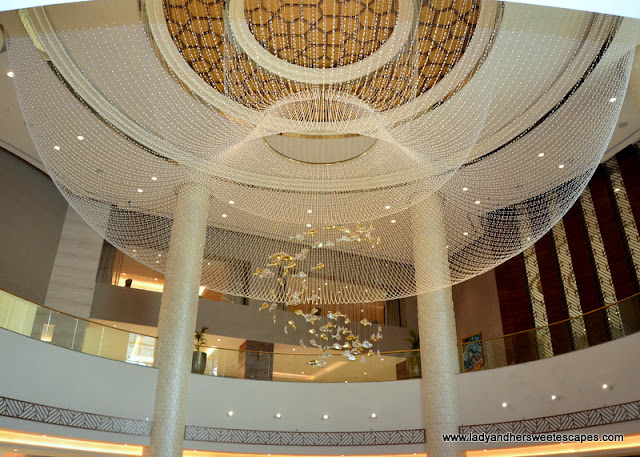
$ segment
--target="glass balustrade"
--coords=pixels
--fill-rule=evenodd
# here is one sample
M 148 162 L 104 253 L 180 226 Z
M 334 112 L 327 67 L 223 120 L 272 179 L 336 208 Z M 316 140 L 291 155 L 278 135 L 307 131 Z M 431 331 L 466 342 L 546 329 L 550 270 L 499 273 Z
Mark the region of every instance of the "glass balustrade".
M 386 352 L 370 356 L 363 353 L 350 360 L 337 351 L 320 352 L 316 349 L 297 347 L 290 353 L 244 351 L 204 345 L 201 350 L 207 354 L 207 363 L 203 374 L 220 377 L 297 382 L 360 382 L 401 380 L 421 377 L 419 350 Z M 568 320 L 542 327 L 500 337 L 469 342 L 459 345 L 461 372 L 495 368 L 544 358 L 584 348 L 622 337 L 640 330 L 640 294 Z M 97 356 L 152 367 L 156 341 L 155 337 L 129 331 L 89 321 L 56 311 L 0 290 L 0 327 L 46 343 Z

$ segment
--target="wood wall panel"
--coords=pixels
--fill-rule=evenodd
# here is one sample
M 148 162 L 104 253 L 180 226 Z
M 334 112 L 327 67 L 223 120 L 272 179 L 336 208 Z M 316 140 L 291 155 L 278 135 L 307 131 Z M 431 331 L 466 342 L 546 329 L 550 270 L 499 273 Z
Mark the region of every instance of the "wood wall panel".
M 604 167 L 599 166 L 589 184 L 601 234 L 607 257 L 616 294 L 620 299 L 638 292 L 635 277 L 625 244 L 624 237 L 621 230 L 621 226 L 608 184 L 608 179 Z
M 623 179 L 626 192 L 637 227 L 640 227 L 640 163 L 637 150 L 633 146 L 629 146 L 615 156 L 618 162 L 621 174 Z
M 583 312 L 587 312 L 603 306 L 599 284 L 595 271 L 595 267 L 586 233 L 579 203 L 576 203 L 563 218 L 564 225 L 566 233 L 576 282 Z M 608 333 L 606 324 L 600 313 L 596 313 L 599 318 L 594 316 L 585 318 L 585 324 L 589 345 L 599 344 L 608 340 Z
M 535 250 L 539 268 L 541 285 L 547 311 L 547 315 L 549 323 L 565 320 L 569 317 L 567 312 L 561 277 L 561 273 L 556 258 L 554 240 L 550 231 L 535 244 Z M 564 324 L 550 326 L 550 330 L 554 355 L 571 351 L 572 346 L 569 326 Z
M 495 270 L 498 287 L 498 293 L 504 333 L 509 334 L 533 328 L 533 320 L 530 307 L 527 276 L 525 270 L 522 255 L 519 255 L 498 266 Z M 531 332 L 504 339 L 505 343 L 508 364 L 519 363 L 537 359 L 535 341 L 532 337 Z M 510 287 L 500 287 L 506 284 Z

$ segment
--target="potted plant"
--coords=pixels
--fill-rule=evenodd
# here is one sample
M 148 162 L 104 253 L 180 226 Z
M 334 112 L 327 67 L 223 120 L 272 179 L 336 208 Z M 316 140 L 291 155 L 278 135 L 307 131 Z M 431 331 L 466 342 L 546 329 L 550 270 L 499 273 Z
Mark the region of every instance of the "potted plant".
M 420 350 L 420 342 L 419 335 L 418 331 L 413 329 L 409 329 L 408 333 L 408 337 L 406 340 L 409 344 L 409 349 L 412 350 L 407 358 L 407 367 L 410 377 L 413 378 L 420 377 L 421 373 L 419 348 Z
M 207 358 L 207 354 L 200 350 L 202 346 L 206 344 L 205 335 L 204 335 L 208 327 L 203 326 L 200 331 L 196 331 L 194 337 L 195 342 L 194 344 L 195 350 L 192 357 L 192 373 L 203 374 L 205 370 L 206 366 Z

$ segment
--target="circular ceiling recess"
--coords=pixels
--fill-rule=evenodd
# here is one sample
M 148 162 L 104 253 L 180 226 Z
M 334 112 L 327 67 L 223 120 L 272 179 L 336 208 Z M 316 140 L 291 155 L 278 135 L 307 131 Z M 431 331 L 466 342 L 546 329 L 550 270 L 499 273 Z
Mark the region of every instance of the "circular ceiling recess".
M 354 94 L 378 111 L 385 111 L 407 103 L 430 89 L 445 77 L 462 58 L 478 25 L 480 2 L 476 0 L 424 0 L 417 5 L 409 0 L 253 0 L 224 2 L 220 0 L 163 0 L 164 15 L 171 38 L 188 65 L 211 87 L 240 104 L 253 109 L 264 109 L 265 105 L 297 92 L 312 90 L 320 84 L 340 82 L 345 93 Z M 324 71 L 320 80 L 311 81 L 306 70 Z M 233 4 L 241 3 L 239 17 L 233 15 Z
M 398 8 L 398 0 L 350 0 L 340 2 L 336 0 L 306 0 L 294 3 L 284 2 L 280 0 L 247 0 L 245 4 L 245 16 L 250 27 L 251 32 L 261 45 L 272 54 L 293 64 L 314 68 L 334 67 L 351 64 L 377 51 L 390 37 L 397 20 Z

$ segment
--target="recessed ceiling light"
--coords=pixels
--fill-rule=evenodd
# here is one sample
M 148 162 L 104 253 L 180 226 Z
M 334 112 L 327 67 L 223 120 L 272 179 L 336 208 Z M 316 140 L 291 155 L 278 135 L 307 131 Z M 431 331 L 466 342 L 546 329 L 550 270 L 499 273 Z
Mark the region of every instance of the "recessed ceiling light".
M 159 278 L 154 278 L 155 281 L 159 280 L 157 279 Z
M 230 199 L 229 204 L 233 205 L 235 202 L 236 201 L 231 200 Z
M 311 211 L 313 210 L 309 209 L 308 208 L 307 213 L 311 214 L 313 212 Z
M 297 350 L 295 349 L 297 348 L 292 348 L 293 351 Z
M 143 191 L 143 189 L 142 188 L 138 188 L 137 191 L 138 193 L 142 193 Z
M 275 416 L 275 418 L 280 419 L 281 417 L 281 413 L 276 413 Z
M 364 309 L 361 309 L 361 312 L 364 312 Z
M 222 340 L 219 338 L 216 340 L 219 342 Z
M 306 225 L 307 228 L 310 228 L 311 226 L 310 222 L 309 224 L 308 222 Z
M 391 206 L 387 205 L 386 204 L 385 209 L 390 209 L 390 207 Z
M 325 281 L 324 285 L 328 285 L 327 281 L 326 283 Z
M 369 416 L 374 419 L 377 417 L 377 414 L 375 413 L 373 413 Z
M 13 78 L 15 75 L 13 71 L 9 71 L 8 73 L 7 71 L 7 76 L 11 78 Z
M 560 164 L 558 167 L 558 168 L 562 169 L 566 166 L 564 164 Z
M 156 260 L 156 263 L 158 264 L 161 262 L 158 260 Z
M 476 205 L 477 203 L 477 205 L 481 203 L 481 201 L 480 200 L 476 200 L 475 203 Z
M 151 178 L 153 181 L 157 181 L 159 179 L 155 176 L 151 176 L 153 177 Z
M 505 408 L 509 405 L 505 402 L 503 402 L 502 405 L 503 408 Z
M 55 151 L 56 150 L 60 150 L 61 149 L 59 145 L 58 147 L 57 145 L 53 147 Z
M 77 139 L 82 141 L 83 139 L 84 141 L 84 136 L 80 135 L 76 137 L 78 138 Z
M 222 214 L 222 217 L 225 218 L 227 217 L 227 214 Z
M 467 191 L 470 189 L 466 187 L 463 187 L 462 189 L 463 191 Z
M 134 248 L 132 252 L 134 252 L 134 253 L 138 251 L 135 249 Z
M 609 387 L 608 384 L 603 384 L 602 387 L 603 390 L 609 389 L 607 388 Z
M 469 233 L 467 232 L 463 232 L 464 237 L 465 236 L 468 236 Z
M 609 103 L 610 102 L 612 103 L 617 101 L 617 98 L 615 97 L 613 97 L 609 99 Z
M 326 420 L 330 417 L 326 414 L 322 416 L 323 420 Z
M 538 157 L 544 157 L 545 153 L 544 155 L 544 152 L 540 152 L 538 155 Z
M 234 412 L 231 410 L 230 409 L 227 413 L 228 414 L 226 415 L 230 417 L 234 415 Z
M 557 397 L 555 394 L 551 396 L 551 400 L 556 400 L 557 398 Z
M 163 255 L 160 253 L 159 252 L 158 257 L 161 257 Z
M 391 224 L 396 223 L 396 220 L 394 219 L 389 222 L 393 223 Z

